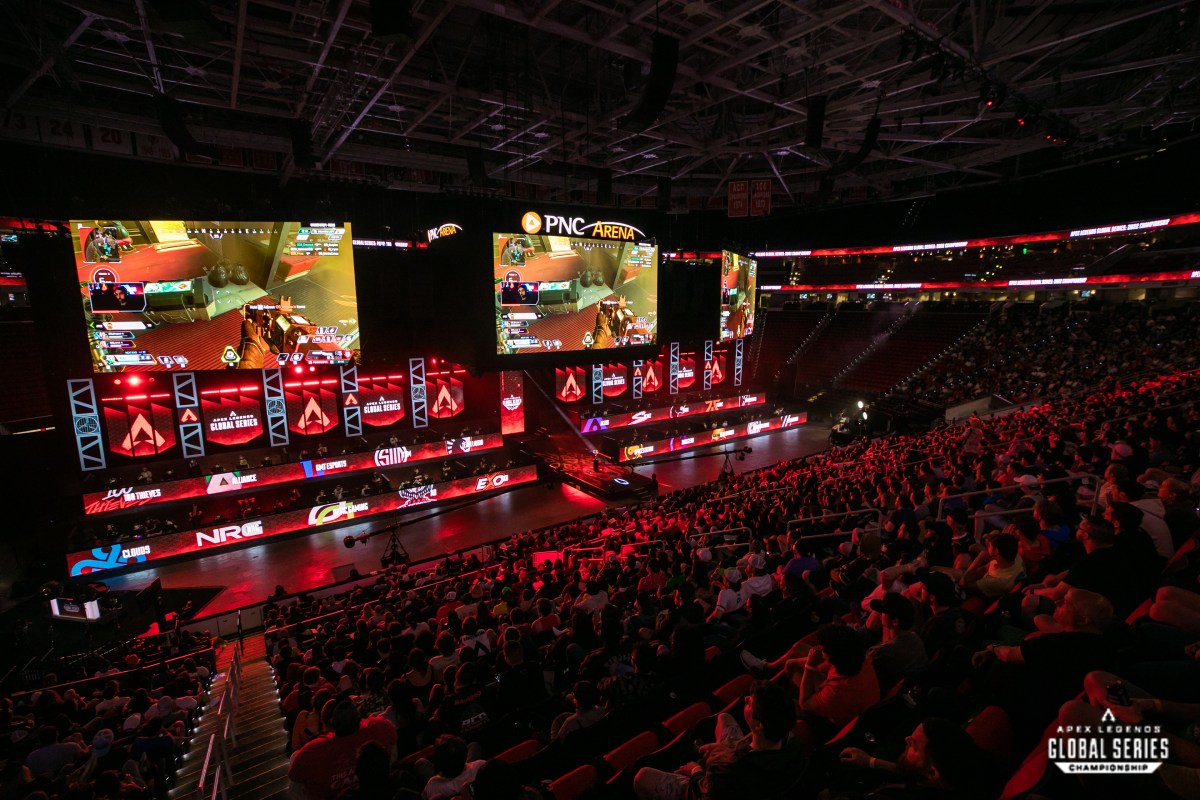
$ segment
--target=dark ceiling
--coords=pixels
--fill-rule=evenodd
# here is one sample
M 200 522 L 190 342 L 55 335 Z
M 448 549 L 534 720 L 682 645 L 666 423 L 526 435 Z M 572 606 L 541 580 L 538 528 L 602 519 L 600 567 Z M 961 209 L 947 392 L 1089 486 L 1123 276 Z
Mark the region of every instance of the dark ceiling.
M 729 179 L 769 178 L 776 209 L 842 200 L 898 199 L 1034 175 L 1065 166 L 1155 150 L 1191 139 L 1200 107 L 1200 2 L 1193 0 L 1057 2 L 1030 0 L 877 0 L 764 2 L 580 0 L 431 0 L 373 5 L 396 12 L 384 39 L 372 30 L 372 5 L 365 0 L 78 0 L 10 0 L 6 5 L 6 45 L 0 55 L 0 93 L 9 112 L 0 136 L 11 136 L 12 113 L 89 125 L 88 147 L 102 126 L 146 137 L 164 135 L 153 97 L 158 92 L 176 101 L 191 134 L 201 145 L 277 155 L 271 163 L 282 177 L 339 173 L 367 183 L 417 191 L 457 190 L 544 199 L 593 201 L 609 182 L 619 203 L 652 202 L 667 178 L 673 209 L 721 207 Z M 647 89 L 655 31 L 679 40 L 678 71 L 665 109 L 649 127 L 636 133 L 622 124 Z M 295 166 L 292 137 L 298 121 L 311 127 L 315 165 Z M 812 98 L 826 98 L 822 146 L 805 145 Z M 876 142 L 867 140 L 873 119 L 878 119 Z

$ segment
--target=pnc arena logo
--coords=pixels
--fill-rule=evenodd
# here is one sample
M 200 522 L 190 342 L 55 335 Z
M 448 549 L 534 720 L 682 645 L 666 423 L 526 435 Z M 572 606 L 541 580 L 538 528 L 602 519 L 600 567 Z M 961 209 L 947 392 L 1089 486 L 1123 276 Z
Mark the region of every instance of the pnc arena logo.
M 210 495 L 240 490 L 247 484 L 256 483 L 258 477 L 256 473 L 241 474 L 236 472 L 218 473 L 206 477 L 206 493 Z
M 644 232 L 629 223 L 599 220 L 589 222 L 583 217 L 572 217 L 546 214 L 544 217 L 535 211 L 526 211 L 521 218 L 521 228 L 527 235 L 534 235 L 543 232 L 547 235 L 574 236 L 625 241 L 633 241 L 640 237 L 645 238 Z
M 203 530 L 196 531 L 196 544 L 197 548 L 203 547 L 210 544 L 219 545 L 232 541 L 238 541 L 263 535 L 264 531 L 261 520 L 255 520 L 238 525 L 231 525 L 214 528 L 211 533 Z
M 343 501 L 336 503 L 314 507 L 310 510 L 307 523 L 311 526 L 315 526 L 353 519 L 357 513 L 369 511 L 369 503 L 365 502 L 357 503 Z

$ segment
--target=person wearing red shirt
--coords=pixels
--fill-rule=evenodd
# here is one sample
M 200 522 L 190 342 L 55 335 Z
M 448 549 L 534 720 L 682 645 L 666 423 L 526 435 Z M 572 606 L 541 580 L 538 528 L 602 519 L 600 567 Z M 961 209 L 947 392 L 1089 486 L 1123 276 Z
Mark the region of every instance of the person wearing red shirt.
M 384 717 L 371 717 L 363 721 L 352 701 L 340 701 L 332 711 L 332 733 L 313 739 L 292 755 L 288 773 L 291 784 L 291 797 L 297 800 L 331 800 L 345 792 L 359 788 L 356 767 L 359 748 L 368 743 L 379 744 L 393 759 L 397 736 L 395 726 Z

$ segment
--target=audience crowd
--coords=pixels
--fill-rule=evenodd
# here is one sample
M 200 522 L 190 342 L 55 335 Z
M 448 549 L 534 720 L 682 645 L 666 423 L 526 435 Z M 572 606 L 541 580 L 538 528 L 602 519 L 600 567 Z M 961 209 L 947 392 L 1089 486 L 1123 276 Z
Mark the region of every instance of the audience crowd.
M 858 440 L 843 448 L 667 494 L 648 502 L 512 537 L 477 556 L 448 559 L 429 572 L 396 567 L 342 595 L 265 604 L 265 639 L 289 739 L 289 777 L 296 798 L 567 798 L 582 784 L 595 796 L 652 798 L 983 798 L 1013 795 L 1020 780 L 1044 797 L 1117 796 L 1196 797 L 1200 783 L 1200 371 L 1194 370 L 1196 321 L 1189 311 L 1155 314 L 1124 307 L 1081 314 L 1052 309 L 990 330 L 1002 343 L 939 364 L 909 387 L 951 401 L 995 390 L 1046 401 L 1015 413 L 924 433 Z M 3 768 L 0 798 L 163 798 L 211 674 L 205 655 L 178 665 L 0 700 Z M 1164 743 L 1161 769 L 1123 776 L 1066 774 L 1046 762 L 1047 736 L 1081 741 L 1111 714 L 1127 725 L 1157 725 Z M 1171 364 L 1177 367 L 1157 377 L 1128 379 Z

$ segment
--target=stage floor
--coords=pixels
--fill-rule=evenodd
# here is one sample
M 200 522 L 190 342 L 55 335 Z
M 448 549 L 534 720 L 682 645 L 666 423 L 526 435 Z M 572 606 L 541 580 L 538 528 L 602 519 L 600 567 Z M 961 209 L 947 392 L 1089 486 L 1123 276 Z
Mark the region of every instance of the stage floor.
M 342 543 L 345 536 L 378 530 L 399 521 L 419 519 L 437 510 L 427 509 L 334 530 L 325 530 L 239 550 L 212 553 L 208 557 L 159 566 L 103 581 L 114 589 L 140 589 L 160 577 L 166 589 L 224 585 L 224 590 L 199 612 L 200 617 L 221 613 L 264 601 L 280 583 L 289 593 L 312 589 L 333 582 L 332 568 L 353 564 L 363 575 L 378 568 L 388 536 L 378 536 L 349 550 Z M 620 506 L 625 501 L 608 504 L 568 485 L 552 488 L 531 485 L 403 527 L 398 537 L 415 563 L 520 532 L 594 513 L 607 505 Z M 829 430 L 825 424 L 811 424 L 735 442 L 734 446 L 754 448 L 744 461 L 733 461 L 737 473 L 764 467 L 784 459 L 808 455 L 828 448 Z M 640 474 L 657 473 L 662 493 L 716 479 L 724 461 L 719 445 L 699 451 L 689 451 L 685 460 L 636 467 Z

